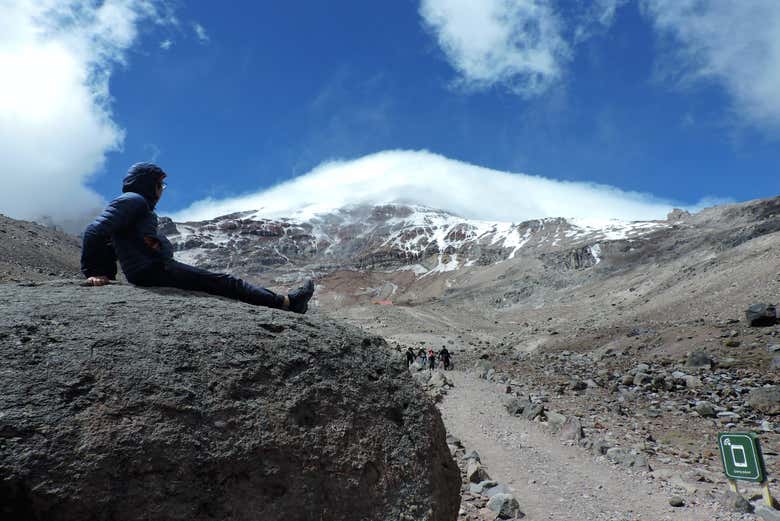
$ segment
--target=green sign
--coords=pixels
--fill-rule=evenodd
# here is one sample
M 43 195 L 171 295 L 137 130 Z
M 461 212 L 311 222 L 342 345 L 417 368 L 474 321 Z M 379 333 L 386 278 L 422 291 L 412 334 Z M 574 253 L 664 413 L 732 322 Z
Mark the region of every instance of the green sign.
M 765 467 L 757 437 L 752 433 L 718 433 L 718 443 L 726 476 L 730 479 L 757 482 L 765 482 Z

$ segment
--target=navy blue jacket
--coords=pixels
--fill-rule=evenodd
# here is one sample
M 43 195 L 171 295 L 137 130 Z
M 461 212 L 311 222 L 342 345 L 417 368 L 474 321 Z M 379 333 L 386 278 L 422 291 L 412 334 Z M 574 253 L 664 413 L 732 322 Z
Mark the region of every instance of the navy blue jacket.
M 114 280 L 117 272 L 116 262 L 117 258 L 126 277 L 132 284 L 139 275 L 151 269 L 160 269 L 165 261 L 173 257 L 173 246 L 163 235 L 158 234 L 158 219 L 153 210 L 156 204 L 156 185 L 160 181 L 162 170 L 141 168 L 136 165 L 130 171 L 123 181 L 123 194 L 110 202 L 105 210 L 84 230 L 81 263 L 81 271 L 86 277 L 95 276 L 106 276 Z M 144 237 L 155 239 L 160 246 L 159 250 L 151 248 L 145 241 Z

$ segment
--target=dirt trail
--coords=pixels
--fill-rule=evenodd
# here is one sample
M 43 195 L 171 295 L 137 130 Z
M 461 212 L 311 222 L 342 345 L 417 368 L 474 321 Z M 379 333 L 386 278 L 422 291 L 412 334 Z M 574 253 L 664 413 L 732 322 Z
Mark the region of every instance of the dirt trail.
M 455 385 L 440 407 L 448 432 L 461 439 L 467 450 L 477 450 L 492 479 L 505 484 L 511 489 L 529 520 L 578 520 L 582 521 L 611 520 L 669 520 L 702 521 L 743 519 L 740 514 L 725 513 L 717 503 L 704 498 L 686 497 L 687 507 L 672 508 L 668 503 L 673 492 L 645 473 L 614 466 L 578 447 L 564 445 L 537 424 L 507 414 L 502 404 L 502 386 L 479 379 L 470 372 L 453 371 L 447 374 Z

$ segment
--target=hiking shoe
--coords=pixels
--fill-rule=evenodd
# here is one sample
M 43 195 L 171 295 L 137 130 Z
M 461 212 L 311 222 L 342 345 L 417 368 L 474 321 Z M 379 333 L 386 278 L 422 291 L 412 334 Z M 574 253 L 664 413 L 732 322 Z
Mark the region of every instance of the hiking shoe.
M 302 314 L 306 313 L 309 301 L 313 295 L 314 291 L 314 283 L 310 278 L 300 287 L 294 290 L 288 294 L 289 302 L 289 311 Z

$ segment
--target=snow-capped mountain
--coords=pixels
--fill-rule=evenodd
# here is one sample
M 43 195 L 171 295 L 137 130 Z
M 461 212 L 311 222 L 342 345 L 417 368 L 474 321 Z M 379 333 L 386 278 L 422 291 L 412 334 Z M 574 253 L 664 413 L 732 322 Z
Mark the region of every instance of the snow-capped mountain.
M 177 248 L 177 259 L 212 269 L 235 271 L 252 274 L 275 268 L 314 265 L 320 268 L 365 269 L 385 271 L 411 270 L 418 278 L 478 266 L 485 266 L 528 256 L 561 252 L 573 258 L 574 268 L 586 268 L 601 262 L 603 244 L 612 241 L 635 239 L 673 226 L 673 221 L 631 222 L 553 218 L 514 223 L 470 220 L 446 212 L 413 205 L 390 204 L 378 206 L 352 206 L 326 213 L 281 219 L 264 219 L 262 212 L 249 211 L 223 216 L 209 221 L 180 223 L 164 220 L 163 230 Z

